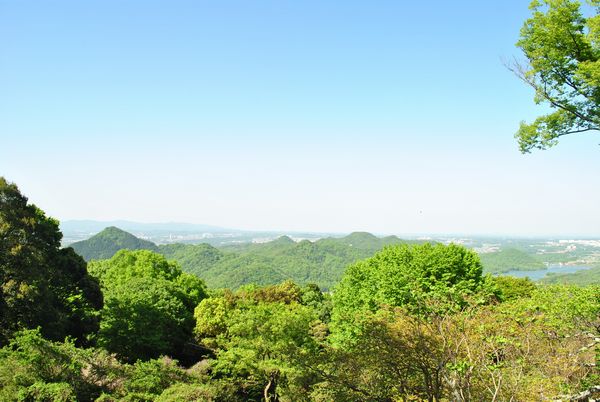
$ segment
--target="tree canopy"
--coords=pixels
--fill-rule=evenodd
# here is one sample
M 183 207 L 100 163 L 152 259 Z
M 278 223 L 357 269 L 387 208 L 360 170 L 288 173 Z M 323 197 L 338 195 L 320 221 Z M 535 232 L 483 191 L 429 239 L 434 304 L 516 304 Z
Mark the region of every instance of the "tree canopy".
M 70 249 L 61 249 L 57 223 L 29 204 L 14 185 L 0 181 L 0 232 L 1 316 L 3 343 L 0 348 L 0 400 L 45 401 L 268 401 L 283 401 L 514 400 L 582 400 L 600 389 L 600 287 L 592 286 L 538 285 L 526 279 L 483 276 L 478 254 L 459 245 L 390 245 L 370 258 L 350 265 L 332 296 L 313 284 L 301 286 L 291 281 L 265 286 L 252 284 L 208 291 L 200 278 L 183 272 L 178 264 L 150 250 L 121 250 L 110 259 L 90 262 L 88 276 L 85 262 Z M 285 237 L 271 244 L 245 246 L 237 250 L 242 257 L 259 249 L 283 258 L 287 254 L 315 262 L 315 266 L 326 263 L 310 242 L 295 243 Z M 323 239 L 330 250 L 373 250 L 386 241 L 360 232 L 339 240 Z M 192 249 L 191 260 L 227 258 L 205 247 Z M 105 303 L 98 315 L 101 300 L 103 291 Z
M 333 325 L 338 331 L 338 338 L 345 340 L 351 340 L 359 329 L 356 322 L 385 306 L 401 306 L 416 314 L 427 314 L 438 311 L 444 313 L 465 305 L 465 298 L 476 293 L 483 288 L 482 265 L 476 253 L 458 245 L 432 245 L 428 243 L 421 245 L 412 245 L 390 246 L 371 257 L 348 267 L 340 283 L 334 291 Z
M 100 280 L 106 303 L 102 311 L 102 319 L 98 336 L 99 344 L 108 350 L 115 353 L 124 360 L 149 359 L 165 354 L 173 356 L 181 356 L 185 343 L 190 340 L 194 324 L 193 315 L 194 308 L 206 295 L 206 289 L 202 280 L 189 274 L 183 273 L 177 264 L 166 260 L 162 255 L 146 250 L 131 251 L 121 250 L 109 260 L 92 261 L 89 266 L 91 274 Z
M 600 17 L 597 13 L 600 9 L 600 0 L 588 0 L 591 15 L 585 17 L 580 2 L 569 0 L 534 0 L 531 4 L 532 16 L 525 22 L 517 45 L 523 52 L 527 60 L 526 64 L 516 63 L 510 67 L 521 79 L 535 90 L 535 103 L 548 105 L 554 111 L 539 117 L 532 123 L 522 122 L 516 135 L 521 152 L 527 153 L 535 149 L 545 149 L 555 145 L 560 137 L 583 132 L 600 130 Z
M 21 194 L 17 186 L 0 177 L 0 345 L 5 344 L 14 332 L 21 329 L 41 327 L 43 335 L 54 340 L 62 340 L 67 336 L 74 336 L 81 345 L 87 342 L 87 337 L 98 329 L 98 311 L 102 306 L 102 295 L 97 282 L 88 275 L 85 261 L 70 248 L 62 249 L 60 245 L 62 235 L 59 230 L 57 221 L 46 216 L 43 211 L 28 202 L 27 198 Z

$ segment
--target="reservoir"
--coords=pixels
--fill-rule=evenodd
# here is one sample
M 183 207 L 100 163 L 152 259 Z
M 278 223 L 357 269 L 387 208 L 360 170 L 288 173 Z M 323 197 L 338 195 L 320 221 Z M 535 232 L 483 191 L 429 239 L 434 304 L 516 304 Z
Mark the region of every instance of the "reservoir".
M 506 272 L 501 274 L 501 275 L 517 277 L 520 278 L 529 277 L 530 279 L 535 281 L 541 279 L 550 273 L 564 274 L 573 273 L 582 270 L 589 269 L 589 266 L 575 265 L 550 265 L 545 269 L 536 270 L 528 271 L 523 271 L 515 270 Z

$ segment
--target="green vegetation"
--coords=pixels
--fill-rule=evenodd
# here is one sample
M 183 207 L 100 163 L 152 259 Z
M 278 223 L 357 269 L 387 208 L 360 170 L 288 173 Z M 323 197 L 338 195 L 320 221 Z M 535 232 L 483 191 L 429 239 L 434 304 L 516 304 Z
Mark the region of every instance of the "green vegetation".
M 236 288 L 247 284 L 257 284 L 262 285 L 275 284 L 289 279 L 299 284 L 315 283 L 325 289 L 329 289 L 339 282 L 347 265 L 371 256 L 377 251 L 390 244 L 415 243 L 399 239 L 394 236 L 379 238 L 369 233 L 357 232 L 342 238 L 327 238 L 312 242 L 304 240 L 297 243 L 285 236 L 271 242 L 256 244 L 250 243 L 226 247 L 220 250 L 206 244 L 196 245 L 171 245 L 159 246 L 159 251 L 168 258 L 177 260 L 181 265 L 183 270 L 197 275 L 205 281 L 208 286 L 217 288 L 222 287 Z
M 300 284 L 315 283 L 326 289 L 333 287 L 340 279 L 346 266 L 359 260 L 370 256 L 387 245 L 414 242 L 400 239 L 394 236 L 379 238 L 369 233 L 357 232 L 342 238 L 327 238 L 312 242 L 304 240 L 297 243 L 287 236 L 283 236 L 273 241 L 264 243 L 246 243 L 219 249 L 207 244 L 170 244 L 157 246 L 153 243 L 138 238 L 117 228 L 110 227 L 87 240 L 71 244 L 73 248 L 88 260 L 110 258 L 118 251 L 124 249 L 136 250 L 141 249 L 156 251 L 164 255 L 167 259 L 177 261 L 184 271 L 195 275 L 206 281 L 208 286 L 216 288 L 226 287 L 235 288 L 248 284 L 257 284 L 261 285 L 274 284 L 290 279 Z
M 531 296 L 536 289 L 536 285 L 528 278 L 517 278 L 510 276 L 498 276 L 493 278 L 494 285 L 499 292 L 501 300 L 505 301 L 517 299 Z
M 514 64 L 511 68 L 521 79 L 535 90 L 535 103 L 548 105 L 554 112 L 539 117 L 531 124 L 522 123 L 516 135 L 521 152 L 529 152 L 533 149 L 545 149 L 556 144 L 561 136 L 589 131 L 600 131 L 600 16 L 598 12 L 600 4 L 597 0 L 588 0 L 594 14 L 586 18 L 583 14 L 580 2 L 568 0 L 534 0 L 531 4 L 533 15 L 525 23 L 521 31 L 521 36 L 517 46 L 522 49 L 527 60 L 527 65 Z
M 459 310 L 467 304 L 467 299 L 477 293 L 483 291 L 484 283 L 481 264 L 476 253 L 456 245 L 449 246 L 424 244 L 419 246 L 390 246 L 368 259 L 349 266 L 334 294 L 333 326 L 336 330 L 340 341 L 353 343 L 356 339 L 356 330 L 361 331 L 358 322 L 385 306 L 392 307 L 403 306 L 413 314 L 424 315 Z
M 541 282 L 545 283 L 554 284 L 564 284 L 584 286 L 591 285 L 600 285 L 600 264 L 587 270 L 582 270 L 574 273 L 566 274 L 551 274 L 541 280 Z
M 90 273 L 99 279 L 105 299 L 105 304 L 101 314 L 102 319 L 98 335 L 98 344 L 125 361 L 154 358 L 165 354 L 178 357 L 183 356 L 185 343 L 190 340 L 193 326 L 193 309 L 206 295 L 204 284 L 199 278 L 182 272 L 176 263 L 167 261 L 163 256 L 146 250 L 131 251 L 121 250 L 109 260 L 94 261 L 89 264 Z
M 343 238 L 295 242 L 285 237 L 266 244 L 245 244 L 220 250 L 210 246 L 155 245 L 111 227 L 90 239 L 62 249 L 58 223 L 28 201 L 15 186 L 0 177 L 0 401 L 50 402 L 93 401 L 216 401 L 313 402 L 338 401 L 458 401 L 596 400 L 600 393 L 600 285 L 573 286 L 599 282 L 600 268 L 545 279 L 550 285 L 517 278 L 484 276 L 482 271 L 503 272 L 513 269 L 540 269 L 542 262 L 523 250 L 509 249 L 481 256 L 459 245 L 408 244 L 394 237 L 380 239 L 367 233 L 355 233 Z M 531 64 L 515 71 L 536 90 L 536 102 L 546 102 L 557 111 L 528 124 L 522 123 L 518 136 L 522 152 L 553 146 L 561 135 L 599 129 L 600 75 L 600 16 L 583 18 L 578 2 L 567 0 L 537 0 L 532 3 L 533 17 L 525 23 L 519 44 Z M 551 252 L 580 252 L 556 242 L 547 245 Z M 588 1 L 597 14 L 600 0 Z M 208 290 L 201 278 L 219 289 Z M 92 261 L 88 264 L 75 251 Z
M 207 387 L 202 373 L 186 370 L 179 366 L 177 361 L 166 357 L 145 361 L 139 360 L 132 364 L 121 363 L 103 349 L 97 348 L 80 349 L 68 341 L 63 343 L 47 341 L 37 330 L 26 330 L 16 334 L 9 345 L 0 350 L 0 401 L 70 402 L 79 401 L 174 401 L 215 400 L 211 397 L 218 393 L 218 385 Z M 193 392 L 186 392 L 190 398 L 180 399 L 186 386 L 193 386 Z
M 524 271 L 545 269 L 547 267 L 539 260 L 533 256 L 517 249 L 511 248 L 507 248 L 496 252 L 480 254 L 481 261 L 485 272 L 494 273 L 502 273 L 514 270 L 520 270 Z
M 152 250 L 121 250 L 109 259 L 86 262 L 69 249 L 60 249 L 57 223 L 28 203 L 15 186 L 0 181 L 1 279 L 2 335 L 4 339 L 0 352 L 0 401 L 167 401 L 282 401 L 521 400 L 570 399 L 600 383 L 600 286 L 537 285 L 526 279 L 485 276 L 478 254 L 459 245 L 401 244 L 399 238 L 380 238 L 360 232 L 343 238 L 296 243 L 285 237 L 269 243 L 244 245 L 219 250 L 207 245 L 190 246 L 170 245 L 159 249 L 207 276 L 216 268 L 239 264 L 238 274 L 267 281 L 300 274 L 304 266 L 322 272 L 352 259 L 332 294 L 323 292 L 317 284 L 306 283 L 313 273 L 301 277 L 301 285 L 289 280 L 263 286 L 245 283 L 235 276 L 235 289 L 207 289 L 199 277 L 182 271 L 178 263 Z M 248 261 L 257 261 L 256 271 L 243 270 Z M 360 261 L 360 255 L 370 255 L 382 247 L 374 256 Z
M 89 335 L 98 330 L 98 311 L 102 306 L 102 296 L 97 282 L 87 274 L 85 261 L 69 248 L 60 249 L 61 234 L 56 220 L 48 217 L 33 204 L 29 204 L 27 198 L 21 194 L 17 186 L 0 177 L 0 346 L 6 344 L 16 330 L 41 327 L 42 334 L 49 339 L 63 340 L 65 336 L 73 336 L 79 344 L 87 344 Z
M 157 251 L 157 246 L 152 242 L 137 238 L 137 237 L 116 227 L 108 227 L 90 238 L 83 241 L 72 243 L 70 246 L 87 261 L 105 259 L 110 258 L 120 250 L 126 249 L 133 250 L 143 249 L 148 250 Z
M 221 295 L 203 301 L 196 310 L 196 337 L 207 347 L 213 350 L 216 357 L 211 363 L 214 375 L 219 378 L 226 378 L 235 384 L 244 400 L 275 400 L 281 397 L 285 400 L 306 400 L 312 378 L 301 365 L 303 355 L 317 353 L 319 349 L 319 338 L 312 333 L 324 330 L 325 325 L 319 318 L 319 312 L 326 308 L 325 298 L 317 289 L 315 300 L 314 287 L 301 288 L 291 282 L 262 288 L 254 287 L 242 288 L 237 293 L 225 292 Z

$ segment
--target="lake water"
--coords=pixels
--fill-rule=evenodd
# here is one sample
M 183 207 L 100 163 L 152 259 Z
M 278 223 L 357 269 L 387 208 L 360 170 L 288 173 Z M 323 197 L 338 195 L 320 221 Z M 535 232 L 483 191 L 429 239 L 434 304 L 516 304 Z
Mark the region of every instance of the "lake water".
M 528 277 L 532 280 L 537 280 L 541 279 L 550 273 L 555 273 L 562 274 L 573 273 L 582 270 L 589 269 L 589 266 L 571 265 L 549 265 L 547 269 L 536 270 L 532 271 L 520 271 L 516 270 L 503 273 L 501 274 L 504 275 L 512 276 L 521 278 Z

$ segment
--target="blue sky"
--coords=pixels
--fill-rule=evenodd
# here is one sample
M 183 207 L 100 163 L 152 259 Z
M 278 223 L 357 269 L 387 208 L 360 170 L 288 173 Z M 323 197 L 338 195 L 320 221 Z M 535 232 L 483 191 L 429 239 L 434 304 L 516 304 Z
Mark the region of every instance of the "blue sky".
M 501 62 L 520 54 L 514 46 L 521 25 L 528 15 L 527 1 L 482 2 L 316 1 L 0 1 L 0 174 L 17 183 L 35 204 L 59 219 L 125 219 L 151 222 L 182 221 L 249 229 L 332 231 L 366 230 L 381 233 L 455 233 L 533 235 L 600 235 L 599 140 L 594 134 L 568 137 L 552 150 L 521 156 L 513 136 L 520 120 L 531 120 L 545 109 L 533 105 L 532 94 Z

